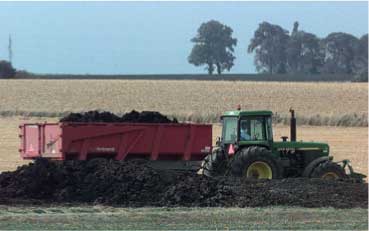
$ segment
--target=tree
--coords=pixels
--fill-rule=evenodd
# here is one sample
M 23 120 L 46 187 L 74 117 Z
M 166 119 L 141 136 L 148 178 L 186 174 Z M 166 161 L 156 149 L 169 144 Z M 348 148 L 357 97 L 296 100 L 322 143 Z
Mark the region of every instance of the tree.
M 0 78 L 11 78 L 15 76 L 16 72 L 16 71 L 12 66 L 10 62 L 3 60 L 4 61 L 0 61 Z
M 322 47 L 324 54 L 324 61 L 325 63 L 322 71 L 326 73 L 340 73 L 353 74 L 355 71 L 355 66 L 354 62 L 357 53 L 360 47 L 359 39 L 352 35 L 345 33 L 339 32 L 337 33 L 333 33 L 329 34 L 326 38 L 322 40 Z
M 360 39 L 360 50 L 365 57 L 368 58 L 368 34 L 363 35 Z
M 195 44 L 188 58 L 189 63 L 199 66 L 206 65 L 209 75 L 213 74 L 214 69 L 216 68 L 218 74 L 220 74 L 225 70 L 229 71 L 233 67 L 235 58 L 233 54 L 234 48 L 237 44 L 237 39 L 233 38 L 232 37 L 233 30 L 229 27 L 220 23 L 220 22 L 213 20 L 202 24 L 197 31 L 197 35 L 191 41 Z
M 286 73 L 286 65 L 287 61 L 286 56 L 286 49 L 289 38 L 288 31 L 277 25 L 274 25 L 267 22 L 264 22 L 259 25 L 258 29 L 254 32 L 254 36 L 251 41 L 248 47 L 248 52 L 250 53 L 255 52 L 255 56 L 254 61 L 258 72 L 267 72 L 272 74 L 277 73 Z
M 359 45 L 357 51 L 355 55 L 354 62 L 354 73 L 359 75 L 364 73 L 368 73 L 368 34 L 366 34 L 362 36 L 359 41 Z
M 288 42 L 286 51 L 287 55 L 287 61 L 288 65 L 287 70 L 290 73 L 310 73 L 308 74 L 318 73 L 320 68 L 323 64 L 323 55 L 320 49 L 320 39 L 312 33 L 308 33 L 303 31 L 298 31 L 298 22 L 295 22 L 293 31 L 290 37 Z
M 364 34 L 359 40 L 359 46 L 354 59 L 354 69 L 353 71 L 355 74 L 353 78 L 353 81 L 360 82 L 368 82 L 368 34 Z

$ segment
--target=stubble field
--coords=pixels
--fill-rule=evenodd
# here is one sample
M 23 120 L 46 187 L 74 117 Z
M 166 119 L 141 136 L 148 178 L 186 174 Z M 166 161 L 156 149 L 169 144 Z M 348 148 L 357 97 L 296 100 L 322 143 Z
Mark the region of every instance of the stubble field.
M 159 80 L 150 81 L 144 80 L 0 80 L 0 115 L 21 115 L 52 116 L 71 111 L 77 112 L 98 109 L 111 111 L 117 113 L 122 113 L 132 110 L 156 110 L 168 115 L 173 115 L 183 120 L 216 122 L 220 114 L 227 110 L 235 109 L 239 103 L 244 110 L 265 109 L 271 110 L 281 117 L 285 119 L 291 106 L 295 109 L 299 120 L 305 124 L 316 125 L 358 125 L 367 124 L 368 98 L 368 85 L 364 83 L 327 83 L 309 82 L 305 83 L 289 82 L 253 82 L 231 81 L 185 81 L 175 80 L 171 81 Z

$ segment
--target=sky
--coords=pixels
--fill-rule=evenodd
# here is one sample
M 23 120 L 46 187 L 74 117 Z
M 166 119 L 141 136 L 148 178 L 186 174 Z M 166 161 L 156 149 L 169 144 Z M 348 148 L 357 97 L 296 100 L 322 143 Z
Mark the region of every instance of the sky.
M 333 32 L 347 32 L 359 37 L 368 32 L 368 2 L 362 2 L 0 2 L 0 59 L 8 59 L 8 47 L 9 33 L 12 38 L 13 66 L 20 70 L 26 70 L 34 73 L 79 74 L 189 74 L 206 73 L 205 67 L 196 67 L 188 63 L 187 59 L 193 45 L 190 40 L 194 37 L 200 24 L 211 20 L 217 20 L 233 29 L 233 36 L 239 40 L 235 49 L 236 63 L 229 73 L 255 73 L 254 56 L 247 53 L 247 47 L 259 23 L 266 21 L 273 24 L 277 24 L 291 32 L 295 20 L 300 23 L 299 29 L 313 33 L 322 38 Z

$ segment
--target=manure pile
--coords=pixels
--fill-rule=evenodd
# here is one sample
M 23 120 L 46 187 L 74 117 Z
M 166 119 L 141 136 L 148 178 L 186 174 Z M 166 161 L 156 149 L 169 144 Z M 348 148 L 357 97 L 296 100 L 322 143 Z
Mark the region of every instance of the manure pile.
M 110 112 L 102 111 L 104 112 L 94 111 L 90 111 L 83 113 L 71 113 L 60 120 L 60 122 L 85 122 L 83 123 L 92 122 L 111 122 L 122 123 L 126 122 L 133 123 L 178 123 L 177 118 L 170 119 L 166 116 L 158 112 L 154 111 L 146 111 L 138 112 L 132 109 L 132 111 L 121 116 L 119 116 Z
M 94 159 L 90 161 L 78 161 L 50 162 L 44 159 L 39 159 L 34 162 L 20 167 L 15 172 L 5 172 L 0 175 L 0 204 L 49 203 L 84 203 L 114 205 L 131 207 L 152 206 L 208 206 L 243 207 L 247 206 L 254 207 L 276 205 L 312 207 L 325 207 L 348 208 L 357 207 L 368 208 L 368 191 L 367 184 L 342 181 L 330 181 L 318 179 L 310 179 L 294 178 L 278 180 L 246 180 L 228 177 L 211 178 L 193 173 L 187 173 L 171 171 L 159 171 L 151 168 L 143 161 L 118 161 L 103 159 Z

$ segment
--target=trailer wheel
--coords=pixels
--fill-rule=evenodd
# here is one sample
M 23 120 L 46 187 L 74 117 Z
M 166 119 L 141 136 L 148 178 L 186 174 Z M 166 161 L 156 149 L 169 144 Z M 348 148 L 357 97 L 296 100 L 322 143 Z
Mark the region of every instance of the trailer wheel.
M 327 161 L 320 164 L 313 170 L 311 174 L 311 178 L 318 178 L 330 180 L 340 179 L 347 178 L 347 176 L 343 168 L 337 164 L 333 162 L 329 161 Z
M 227 161 L 225 157 L 223 152 L 219 149 L 216 149 L 210 154 L 205 157 L 202 166 L 203 174 L 210 177 L 218 176 L 224 174 L 227 165 Z
M 246 178 L 261 179 L 272 179 L 281 178 L 282 174 L 282 171 L 280 166 L 273 156 L 271 154 L 270 150 L 263 147 L 255 146 L 245 148 L 237 152 L 232 162 L 231 169 L 232 175 Z

